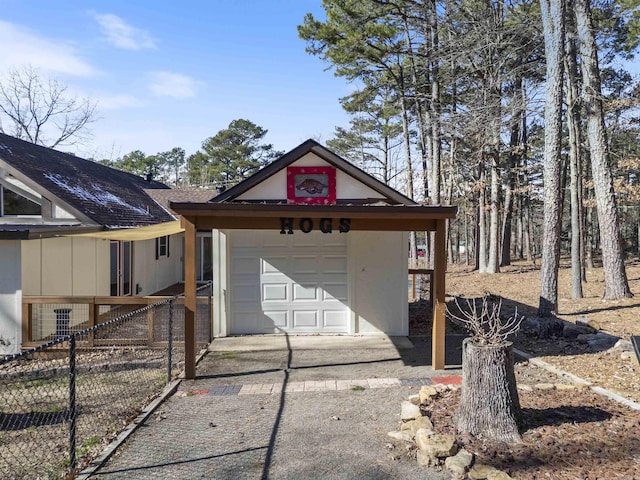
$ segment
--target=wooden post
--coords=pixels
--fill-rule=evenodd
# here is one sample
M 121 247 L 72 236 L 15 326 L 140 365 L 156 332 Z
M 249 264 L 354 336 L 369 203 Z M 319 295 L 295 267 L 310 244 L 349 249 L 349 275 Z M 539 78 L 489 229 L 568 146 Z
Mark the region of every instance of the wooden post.
M 182 217 L 181 224 L 185 231 L 185 250 L 184 254 L 185 282 L 184 339 L 185 343 L 185 378 L 194 380 L 196 371 L 196 331 L 195 327 L 196 313 L 196 230 L 193 218 Z
M 434 254 L 434 272 L 432 275 L 432 288 L 434 292 L 433 315 L 432 340 L 432 369 L 437 370 L 444 369 L 445 365 L 445 289 L 446 257 L 446 220 L 437 220 Z
M 96 305 L 95 297 L 93 297 L 93 300 L 89 302 L 88 306 L 89 310 L 88 317 L 90 327 L 94 327 L 97 323 L 97 320 L 99 312 L 99 305 Z M 89 347 L 94 347 L 94 340 L 95 336 L 93 330 L 88 333 L 87 341 Z
M 22 344 L 29 343 L 33 341 L 32 311 L 32 304 L 23 301 L 22 306 Z

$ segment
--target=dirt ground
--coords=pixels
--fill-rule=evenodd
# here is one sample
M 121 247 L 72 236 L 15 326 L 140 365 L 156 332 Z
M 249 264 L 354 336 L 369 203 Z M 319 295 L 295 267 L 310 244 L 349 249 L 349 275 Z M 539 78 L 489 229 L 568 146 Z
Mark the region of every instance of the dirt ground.
M 640 479 L 640 412 L 596 394 L 587 388 L 539 390 L 535 385 L 540 383 L 572 383 L 524 361 L 515 365 L 520 399 L 526 424 L 521 445 L 491 445 L 469 437 L 458 437 L 459 443 L 475 454 L 478 462 L 492 465 L 519 479 Z M 516 347 L 561 369 L 631 400 L 640 402 L 640 369 L 634 355 L 626 358 L 617 350 L 594 351 L 586 344 L 559 336 L 543 339 L 520 335 L 515 342 Z M 582 300 L 571 300 L 571 270 L 564 264 L 559 273 L 559 318 L 571 322 L 578 320 L 594 322 L 600 330 L 627 340 L 632 335 L 640 335 L 640 263 L 632 262 L 626 267 L 630 286 L 636 297 L 613 302 L 601 301 L 604 288 L 602 268 L 588 271 Z M 530 264 L 517 263 L 494 275 L 480 274 L 467 267 L 450 267 L 447 277 L 447 301 L 455 296 L 476 297 L 489 293 L 503 298 L 503 312 L 512 312 L 516 306 L 519 313 L 527 317 L 536 317 L 539 292 L 539 270 Z M 457 407 L 458 392 L 451 392 L 432 405 L 432 419 L 437 431 L 455 432 L 451 419 Z M 424 320 L 413 315 L 414 327 L 425 326 Z

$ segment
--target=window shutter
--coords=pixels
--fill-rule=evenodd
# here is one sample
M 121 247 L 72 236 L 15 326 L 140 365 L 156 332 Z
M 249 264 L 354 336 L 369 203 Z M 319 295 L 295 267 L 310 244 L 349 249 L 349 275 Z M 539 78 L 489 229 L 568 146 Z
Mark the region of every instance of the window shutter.
M 168 259 L 170 256 L 170 237 L 168 234 L 166 237 L 166 253 Z
M 159 238 L 156 238 L 155 241 L 155 259 L 158 260 L 159 258 Z

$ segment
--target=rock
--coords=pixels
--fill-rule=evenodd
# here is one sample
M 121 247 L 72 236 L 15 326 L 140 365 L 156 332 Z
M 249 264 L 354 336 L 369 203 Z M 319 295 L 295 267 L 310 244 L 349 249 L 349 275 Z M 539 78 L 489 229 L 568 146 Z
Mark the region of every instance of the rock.
M 468 475 L 469 480 L 486 480 L 490 474 L 495 474 L 501 472 L 494 467 L 482 464 L 476 464 L 469 470 Z
M 493 473 L 491 473 L 487 476 L 487 480 L 512 480 L 512 477 L 505 472 L 497 470 Z
M 408 442 L 412 440 L 412 435 L 410 431 L 396 431 L 388 432 L 388 436 L 396 440 Z
M 455 442 L 455 435 L 439 434 L 428 434 L 428 430 L 424 429 L 419 429 L 416 433 L 415 440 L 417 445 L 420 450 L 425 452 L 432 457 L 448 457 L 453 455 L 457 452 L 458 448 Z
M 419 429 L 423 429 L 433 433 L 433 425 L 429 417 L 424 416 L 416 419 L 412 422 L 411 428 L 411 432 L 414 437 Z
M 619 339 L 612 348 L 615 350 L 620 350 L 624 352 L 633 352 L 633 346 L 631 342 L 627 340 L 621 339 Z
M 400 427 L 400 431 L 404 431 L 407 430 L 411 431 L 413 428 L 414 423 L 415 425 L 415 420 L 408 420 L 410 421 L 403 422 Z
M 525 384 L 518 384 L 517 387 L 520 390 L 528 392 L 530 392 L 534 389 L 529 385 Z
M 600 323 L 595 320 L 591 319 L 591 320 L 585 317 L 576 320 L 576 324 L 577 326 L 586 327 L 590 329 L 592 331 L 597 331 L 601 329 Z
M 568 390 L 572 390 L 576 389 L 576 386 L 571 384 L 555 384 L 555 389 L 558 390 L 564 390 L 564 391 Z
M 418 449 L 416 456 L 418 465 L 423 466 L 430 467 L 434 467 L 438 465 L 439 461 L 437 457 L 432 457 L 426 452 Z
M 419 406 L 416 405 L 408 401 L 403 401 L 401 405 L 401 419 L 404 421 L 410 420 L 418 418 L 422 416 Z
M 631 351 L 624 351 L 620 354 L 620 358 L 623 360 L 627 360 L 635 358 L 635 353 Z
M 416 405 L 419 405 L 421 401 L 420 398 L 421 397 L 417 394 L 413 394 L 415 395 L 410 395 L 406 400 Z
M 445 467 L 449 470 L 455 474 L 459 475 L 463 475 L 465 473 L 472 463 L 474 458 L 474 455 L 466 450 L 462 449 L 455 455 L 451 457 L 446 458 L 445 463 Z
M 426 403 L 430 402 L 432 398 L 437 397 L 439 394 L 434 386 L 427 385 L 423 385 L 419 391 L 419 395 L 420 403 Z
M 535 389 L 537 390 L 546 391 L 555 389 L 555 385 L 554 384 L 546 383 L 539 383 L 535 385 Z

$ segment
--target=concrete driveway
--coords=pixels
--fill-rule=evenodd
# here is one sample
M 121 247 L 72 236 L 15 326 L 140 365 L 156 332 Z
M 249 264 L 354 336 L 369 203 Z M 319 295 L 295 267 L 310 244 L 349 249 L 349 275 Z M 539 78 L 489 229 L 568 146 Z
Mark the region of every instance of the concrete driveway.
M 430 338 L 380 337 L 251 336 L 216 339 L 197 368 L 197 379 L 183 381 L 177 390 L 91 478 L 182 479 L 200 478 L 217 479 L 432 479 L 450 478 L 450 474 L 424 469 L 408 456 L 404 445 L 392 443 L 386 434 L 399 426 L 401 401 L 418 390 L 421 384 L 459 382 L 460 338 L 447 337 L 447 363 L 455 366 L 435 373 L 430 367 Z

